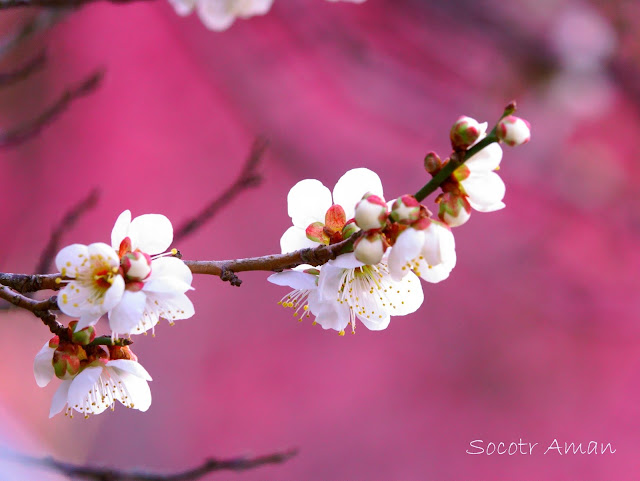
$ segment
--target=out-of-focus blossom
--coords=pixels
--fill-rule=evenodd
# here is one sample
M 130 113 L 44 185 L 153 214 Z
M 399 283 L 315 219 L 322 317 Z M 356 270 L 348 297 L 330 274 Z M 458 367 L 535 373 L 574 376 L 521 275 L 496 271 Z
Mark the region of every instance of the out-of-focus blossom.
M 222 31 L 228 29 L 234 22 L 236 18 L 241 18 L 245 19 L 253 16 L 266 14 L 272 6 L 273 0 L 169 0 L 178 14 L 182 16 L 189 15 L 195 9 L 204 25 L 208 28 L 215 31 Z

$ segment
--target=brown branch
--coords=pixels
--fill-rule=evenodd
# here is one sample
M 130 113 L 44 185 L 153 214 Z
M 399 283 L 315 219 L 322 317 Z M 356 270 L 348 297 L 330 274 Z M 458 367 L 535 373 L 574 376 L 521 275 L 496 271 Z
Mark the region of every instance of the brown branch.
M 218 213 L 223 208 L 233 201 L 240 193 L 247 189 L 255 187 L 261 183 L 262 177 L 257 171 L 261 159 L 268 145 L 268 140 L 259 137 L 255 141 L 239 175 L 232 185 L 227 188 L 223 193 L 211 201 L 204 209 L 191 219 L 184 222 L 174 233 L 174 242 L 179 242 L 194 232 L 201 227 Z
M 15 71 L 0 73 L 0 87 L 4 87 L 12 85 L 28 78 L 29 76 L 43 68 L 47 60 L 46 52 L 43 50 L 28 62 Z
M 58 10 L 47 10 L 41 11 L 21 25 L 14 31 L 0 39 L 0 58 L 1 60 L 30 37 L 47 30 L 65 18 L 73 9 L 60 9 Z
M 111 468 L 104 468 L 76 465 L 55 460 L 50 457 L 38 458 L 6 450 L 0 451 L 0 456 L 25 465 L 57 471 L 71 478 L 79 478 L 97 481 L 192 481 L 202 478 L 210 473 L 218 471 L 244 471 L 271 464 L 282 464 L 297 454 L 297 450 L 293 449 L 288 451 L 255 457 L 242 457 L 227 459 L 210 458 L 200 465 L 194 468 L 173 474 L 162 474 L 133 471 L 129 472 L 116 470 Z
M 73 101 L 81 97 L 89 94 L 96 90 L 105 72 L 101 70 L 95 72 L 78 84 L 70 87 L 59 97 L 57 101 L 45 110 L 37 117 L 9 131 L 0 132 L 0 147 L 12 147 L 20 144 L 36 136 L 44 128 L 53 122 L 60 114 L 66 110 Z
M 78 7 L 87 4 L 96 2 L 98 0 L 0 0 L 0 10 L 19 7 L 36 7 L 59 8 Z M 108 0 L 108 2 L 116 4 L 125 4 L 140 1 L 152 1 L 150 0 Z
M 100 193 L 98 188 L 94 188 L 85 199 L 84 198 L 71 208 L 64 216 L 53 231 L 47 244 L 41 255 L 35 272 L 37 273 L 49 271 L 59 249 L 60 240 L 64 232 L 72 228 L 79 218 L 95 207 L 99 199 Z
M 31 299 L 13 290 L 6 286 L 0 286 L 0 298 L 5 300 L 18 307 L 28 310 L 43 321 L 44 324 L 48 326 L 51 332 L 63 338 L 67 338 L 69 333 L 68 329 L 58 322 L 56 316 L 50 310 L 58 308 L 56 295 L 46 300 L 39 301 Z

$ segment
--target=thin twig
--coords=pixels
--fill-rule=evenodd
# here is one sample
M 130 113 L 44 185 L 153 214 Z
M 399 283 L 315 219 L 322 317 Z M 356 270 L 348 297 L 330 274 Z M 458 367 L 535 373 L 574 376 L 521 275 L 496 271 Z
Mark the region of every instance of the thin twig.
M 32 36 L 45 31 L 52 27 L 65 18 L 74 9 L 68 8 L 66 9 L 47 10 L 41 11 L 21 25 L 11 33 L 5 36 L 0 39 L 0 60 L 4 58 L 16 48 Z
M 40 273 L 49 271 L 59 249 L 60 240 L 64 232 L 72 228 L 78 220 L 81 217 L 96 206 L 100 195 L 99 188 L 94 188 L 85 199 L 84 198 L 71 208 L 63 217 L 53 231 L 47 244 L 41 255 L 35 272 Z
M 174 242 L 178 242 L 192 234 L 215 216 L 219 211 L 230 203 L 241 193 L 247 189 L 255 187 L 261 183 L 262 177 L 257 171 L 261 159 L 268 145 L 268 141 L 266 139 L 259 137 L 255 141 L 239 175 L 232 185 L 227 188 L 224 192 L 214 199 L 206 206 L 194 217 L 184 222 L 174 233 Z
M 192 481 L 202 478 L 210 473 L 218 471 L 244 471 L 271 464 L 280 464 L 288 460 L 297 454 L 297 450 L 293 449 L 288 451 L 255 457 L 242 457 L 227 459 L 210 458 L 197 467 L 176 473 L 164 474 L 130 471 L 122 471 L 111 468 L 104 468 L 76 465 L 59 461 L 49 457 L 39 458 L 5 450 L 0 451 L 0 455 L 13 461 L 30 466 L 53 470 L 75 479 L 80 478 L 96 481 Z
M 78 84 L 70 87 L 59 97 L 57 101 L 44 111 L 37 117 L 20 126 L 8 131 L 0 132 L 0 147 L 12 147 L 20 144 L 36 136 L 44 128 L 50 124 L 63 112 L 64 112 L 73 101 L 81 97 L 89 94 L 96 90 L 104 74 L 103 69 L 95 72 Z
M 0 73 L 0 87 L 4 87 L 9 86 L 26 79 L 31 75 L 43 68 L 47 60 L 46 51 L 42 50 L 40 53 L 18 69 L 10 72 Z

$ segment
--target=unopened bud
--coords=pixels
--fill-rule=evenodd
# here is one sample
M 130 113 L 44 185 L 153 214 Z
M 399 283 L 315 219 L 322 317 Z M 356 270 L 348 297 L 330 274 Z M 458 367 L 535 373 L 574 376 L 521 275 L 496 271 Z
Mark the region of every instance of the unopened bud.
M 363 197 L 361 201 L 356 204 L 355 211 L 355 220 L 358 226 L 363 230 L 379 229 L 385 226 L 388 213 L 388 208 L 386 202 L 380 197 L 370 193 L 366 193 Z
M 355 221 L 355 219 L 351 219 L 350 221 L 346 223 L 342 230 L 342 235 L 343 239 L 347 239 L 353 235 L 361 230 L 358 226 Z
M 92 342 L 95 338 L 96 334 L 95 328 L 93 326 L 89 326 L 77 331 L 76 332 L 76 328 L 78 321 L 73 321 L 69 323 L 69 327 L 71 331 L 71 335 L 73 343 L 85 346 Z
M 486 130 L 487 124 L 480 124 L 473 118 L 462 116 L 454 124 L 450 132 L 450 137 L 453 149 L 457 151 L 466 150 L 475 143 Z
M 367 265 L 375 265 L 381 262 L 386 249 L 386 245 L 381 234 L 376 232 L 364 236 L 357 240 L 354 250 L 355 256 L 357 260 Z
M 466 197 L 450 193 L 445 193 L 440 196 L 438 217 L 444 222 L 451 227 L 456 227 L 465 223 L 469 220 L 471 213 L 471 207 Z
M 420 204 L 412 195 L 403 195 L 394 201 L 390 215 L 392 221 L 404 224 L 410 224 L 416 221 L 420 216 Z
M 80 346 L 76 344 L 61 344 L 54 352 L 52 361 L 55 374 L 59 379 L 70 379 L 79 373 L 81 369 L 81 361 L 86 360 L 87 356 L 85 350 Z
M 125 254 L 121 260 L 121 265 L 125 276 L 128 280 L 135 281 L 141 281 L 147 278 L 151 273 L 151 259 L 149 255 L 138 250 Z
M 442 166 L 442 162 L 439 156 L 434 152 L 429 152 L 425 157 L 424 162 L 425 170 L 429 173 L 434 175 L 441 170 Z
M 527 143 L 530 139 L 530 125 L 528 121 L 515 116 L 510 115 L 503 118 L 498 124 L 496 131 L 497 136 L 501 141 L 510 146 L 517 146 Z
M 113 346 L 109 346 L 109 355 L 111 360 L 116 360 L 121 359 L 137 361 L 138 359 L 136 355 L 132 352 L 129 346 L 122 346 L 117 345 Z
M 56 335 L 50 340 L 48 345 L 50 349 L 51 348 L 56 349 L 59 345 L 60 341 L 59 336 Z

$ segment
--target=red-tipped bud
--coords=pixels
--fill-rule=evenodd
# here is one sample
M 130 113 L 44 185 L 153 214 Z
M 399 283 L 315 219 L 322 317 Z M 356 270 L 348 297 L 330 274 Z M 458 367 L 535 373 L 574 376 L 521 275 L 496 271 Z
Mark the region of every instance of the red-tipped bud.
M 475 119 L 465 116 L 461 116 L 454 124 L 450 132 L 450 137 L 453 149 L 456 151 L 466 150 L 475 143 L 486 130 L 486 124 L 480 124 Z
M 69 327 L 73 343 L 85 346 L 92 342 L 95 338 L 96 334 L 95 327 L 91 326 L 86 327 L 80 330 L 76 330 L 76 326 L 79 321 L 73 321 L 69 323 Z
M 439 208 L 438 217 L 444 222 L 451 227 L 456 227 L 465 223 L 469 220 L 471 213 L 471 207 L 466 197 L 450 193 L 444 193 L 439 198 Z
M 517 146 L 527 143 L 530 139 L 530 125 L 528 121 L 515 116 L 510 115 L 503 118 L 498 124 L 496 131 L 497 136 L 501 141 L 510 146 Z
M 57 335 L 50 339 L 48 346 L 55 349 L 59 346 L 60 342 L 59 335 L 58 337 Z
M 124 276 L 130 281 L 141 281 L 149 277 L 151 273 L 151 257 L 147 254 L 138 250 L 125 254 L 121 260 L 121 264 Z
M 373 232 L 358 239 L 355 244 L 354 251 L 356 259 L 361 262 L 368 265 L 374 265 L 380 263 L 382 259 L 387 246 L 386 242 L 385 242 L 381 233 L 377 232 Z
M 355 219 L 357 226 L 364 230 L 380 229 L 385 226 L 388 215 L 388 208 L 386 202 L 380 197 L 370 193 L 366 193 L 363 197 L 361 201 L 356 204 L 355 211 Z
M 347 239 L 357 232 L 361 230 L 358 226 L 355 221 L 355 219 L 351 219 L 345 225 L 342 230 L 342 235 L 343 239 Z
M 394 201 L 390 215 L 392 221 L 404 224 L 410 224 L 416 221 L 420 216 L 420 204 L 412 195 L 403 195 Z
M 52 362 L 56 376 L 61 379 L 68 379 L 78 374 L 81 369 L 81 361 L 88 359 L 85 350 L 80 346 L 76 344 L 61 344 L 54 352 Z
M 424 162 L 425 170 L 430 174 L 434 175 L 441 170 L 442 166 L 442 162 L 439 156 L 434 152 L 429 152 L 425 157 Z
M 330 244 L 330 239 L 329 235 L 325 231 L 323 222 L 316 222 L 309 225 L 306 229 L 306 237 L 311 240 L 323 244 Z
M 111 360 L 116 360 L 121 359 L 137 361 L 138 359 L 136 355 L 132 352 L 129 346 L 122 346 L 117 345 L 108 347 L 109 351 L 109 356 Z

